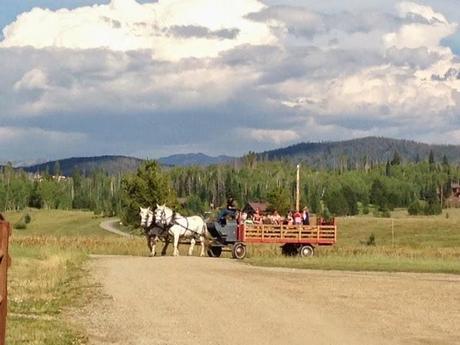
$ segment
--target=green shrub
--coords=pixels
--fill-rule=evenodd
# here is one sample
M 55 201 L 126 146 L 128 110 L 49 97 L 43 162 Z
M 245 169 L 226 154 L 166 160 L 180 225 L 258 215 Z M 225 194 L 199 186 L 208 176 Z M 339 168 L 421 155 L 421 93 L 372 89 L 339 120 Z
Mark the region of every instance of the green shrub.
M 371 233 L 366 243 L 367 246 L 374 246 L 376 245 L 375 236 L 373 233 Z
M 391 217 L 391 213 L 390 210 L 386 209 L 385 209 L 381 211 L 381 217 L 385 218 L 389 218 Z
M 419 200 L 416 200 L 410 204 L 408 208 L 408 211 L 409 215 L 418 215 L 422 213 L 423 211 L 423 206 Z
M 370 210 L 368 206 L 366 206 L 368 205 L 364 206 L 363 210 L 363 214 L 366 215 L 368 215 L 370 212 Z
M 27 224 L 25 223 L 23 219 L 22 219 L 13 225 L 14 229 L 23 230 L 27 228 Z
M 427 215 L 438 215 L 442 213 L 442 209 L 440 203 L 427 203 L 427 204 L 424 209 L 424 214 Z
M 26 224 L 30 224 L 32 219 L 31 218 L 30 214 L 28 213 L 26 213 L 23 217 L 24 223 Z

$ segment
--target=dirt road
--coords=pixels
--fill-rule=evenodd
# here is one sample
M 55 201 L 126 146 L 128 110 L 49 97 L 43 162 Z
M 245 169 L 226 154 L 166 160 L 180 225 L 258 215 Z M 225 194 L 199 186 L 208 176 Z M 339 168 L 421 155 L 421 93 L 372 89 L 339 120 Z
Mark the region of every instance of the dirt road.
M 327 345 L 418 344 L 449 345 L 460 344 L 460 277 L 444 275 L 330 272 L 256 268 L 232 260 L 189 257 L 138 258 L 134 257 L 97 257 L 92 260 L 91 269 L 107 297 L 88 307 L 85 311 L 84 321 L 90 336 L 90 344 L 99 345 L 111 344 L 136 345 L 170 344 L 175 345 L 192 344 L 227 345 L 310 344 Z
M 126 233 L 117 229 L 116 224 L 117 224 L 121 221 L 117 218 L 113 219 L 106 220 L 100 223 L 100 227 L 104 230 L 121 236 L 129 238 L 133 238 L 133 235 Z

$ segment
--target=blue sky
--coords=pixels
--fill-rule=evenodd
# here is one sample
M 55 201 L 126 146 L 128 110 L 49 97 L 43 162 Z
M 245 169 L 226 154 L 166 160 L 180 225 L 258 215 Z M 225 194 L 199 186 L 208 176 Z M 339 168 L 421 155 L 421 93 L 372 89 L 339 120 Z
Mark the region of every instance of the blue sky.
M 413 139 L 426 142 L 460 144 L 460 6 L 457 0 L 419 1 L 375 0 L 326 1 L 306 0 L 235 0 L 231 2 L 217 2 L 213 0 L 161 1 L 110 0 L 97 2 L 88 0 L 34 1 L 1 0 L 0 5 L 0 28 L 8 27 L 0 38 L 0 136 L 0 161 L 61 158 L 69 156 L 108 154 L 124 154 L 145 157 L 157 157 L 175 153 L 192 152 L 239 155 L 251 150 L 264 150 L 304 141 L 337 140 L 373 135 Z

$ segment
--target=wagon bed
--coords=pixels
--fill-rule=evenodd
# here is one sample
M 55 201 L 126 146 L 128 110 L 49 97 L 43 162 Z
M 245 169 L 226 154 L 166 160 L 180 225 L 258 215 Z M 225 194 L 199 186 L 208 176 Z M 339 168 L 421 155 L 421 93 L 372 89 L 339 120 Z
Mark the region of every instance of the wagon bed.
M 332 245 L 336 243 L 337 237 L 337 225 L 289 225 L 255 224 L 245 224 L 239 226 L 239 240 L 246 243 L 271 243 L 294 244 L 328 245 Z
M 222 224 L 218 222 L 207 224 L 209 232 L 213 240 L 208 250 L 208 255 L 214 257 L 219 257 L 224 250 L 231 250 L 233 258 L 242 259 L 246 256 L 246 244 L 280 244 L 283 254 L 291 256 L 295 255 L 299 255 L 303 257 L 308 257 L 314 254 L 315 247 L 322 246 L 331 246 L 335 244 L 337 240 L 337 227 L 334 218 L 330 223 L 326 223 L 322 218 L 318 218 L 316 225 L 286 225 L 264 224 L 239 224 L 235 221 Z

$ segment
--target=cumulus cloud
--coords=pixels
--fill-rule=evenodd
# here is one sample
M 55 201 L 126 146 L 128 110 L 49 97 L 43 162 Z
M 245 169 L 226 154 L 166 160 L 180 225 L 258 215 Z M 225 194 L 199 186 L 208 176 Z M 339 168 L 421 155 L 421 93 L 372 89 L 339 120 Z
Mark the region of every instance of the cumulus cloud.
M 49 152 L 53 152 L 56 154 L 67 154 L 71 152 L 78 153 L 77 147 L 84 144 L 87 138 L 86 134 L 75 132 L 64 132 L 48 130 L 44 130 L 40 128 L 28 127 L 0 127 L 0 154 L 2 158 L 11 159 L 11 160 L 24 158 L 28 159 L 32 157 L 38 158 L 42 157 L 46 157 Z M 14 156 L 11 155 L 12 148 L 14 148 Z
M 269 143 L 282 144 L 287 142 L 291 142 L 300 138 L 300 135 L 293 130 L 288 130 L 266 129 L 260 129 L 242 128 L 238 130 L 242 138 L 249 138 L 253 139 L 258 142 Z
M 0 43 L 0 65 L 10 67 L 0 70 L 0 103 L 2 124 L 13 133 L 21 133 L 37 141 L 40 135 L 59 138 L 60 133 L 68 134 L 78 148 L 62 145 L 61 155 L 79 150 L 85 154 L 119 153 L 149 156 L 188 150 L 235 154 L 307 140 L 343 139 L 367 135 L 384 135 L 434 141 L 448 139 L 460 144 L 455 134 L 459 125 L 460 59 L 442 42 L 459 29 L 457 25 L 432 7 L 411 2 L 399 2 L 392 10 L 338 11 L 319 12 L 309 7 L 282 5 L 270 6 L 256 0 L 236 0 L 228 3 L 208 0 L 164 0 L 142 4 L 132 0 L 113 0 L 108 4 L 53 11 L 37 8 L 22 14 L 3 30 L 4 38 Z M 56 156 L 52 144 L 45 147 Z
M 20 15 L 16 21 L 5 28 L 3 32 L 5 38 L 0 46 L 5 47 L 31 46 L 38 49 L 52 47 L 75 49 L 87 49 L 104 48 L 116 51 L 140 50 L 145 49 L 151 50 L 154 58 L 170 60 L 176 60 L 188 57 L 201 57 L 216 56 L 221 52 L 243 44 L 267 44 L 274 43 L 275 39 L 266 26 L 246 19 L 244 15 L 263 9 L 264 5 L 256 0 L 237 0 L 225 3 L 208 0 L 189 0 L 185 2 L 176 0 L 164 0 L 153 3 L 140 4 L 134 0 L 113 0 L 107 5 L 96 5 L 69 10 L 65 9 L 53 11 L 47 9 L 35 8 L 31 11 Z

